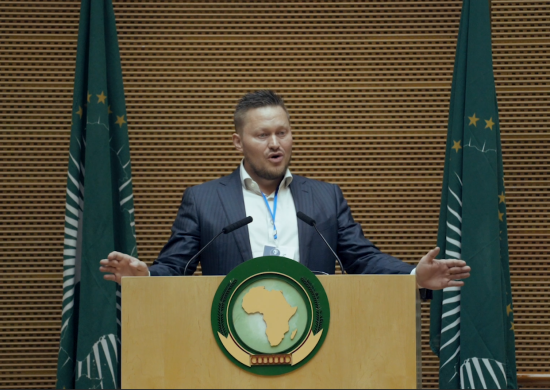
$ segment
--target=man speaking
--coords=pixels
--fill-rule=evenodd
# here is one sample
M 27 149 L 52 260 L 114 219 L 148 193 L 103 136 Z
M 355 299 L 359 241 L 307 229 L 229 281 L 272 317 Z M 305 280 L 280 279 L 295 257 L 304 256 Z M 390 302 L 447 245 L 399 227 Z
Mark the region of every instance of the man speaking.
M 293 140 L 289 114 L 282 98 L 272 91 L 258 91 L 246 95 L 239 101 L 234 114 L 235 132 L 233 136 L 234 147 L 245 156 L 240 166 L 231 175 L 186 189 L 168 242 L 151 267 L 131 256 L 115 252 L 99 262 L 105 279 L 120 283 L 123 276 L 177 276 L 194 273 L 199 260 L 205 275 L 225 275 L 244 261 L 266 255 L 278 254 L 298 261 L 313 271 L 333 274 L 335 270 L 335 257 L 312 226 L 297 218 L 298 211 L 316 221 L 316 226 L 340 259 L 346 272 L 356 274 L 416 274 L 417 286 L 434 290 L 464 285 L 461 280 L 469 277 L 470 268 L 462 260 L 436 260 L 439 248 L 432 250 L 421 260 L 416 268 L 380 251 L 364 236 L 361 226 L 354 221 L 349 207 L 338 186 L 291 174 L 288 168 L 291 160 Z M 221 236 L 209 246 L 205 247 L 225 226 L 241 220 L 251 215 L 253 222 L 230 233 Z M 205 249 L 195 261 L 188 263 L 204 247 Z

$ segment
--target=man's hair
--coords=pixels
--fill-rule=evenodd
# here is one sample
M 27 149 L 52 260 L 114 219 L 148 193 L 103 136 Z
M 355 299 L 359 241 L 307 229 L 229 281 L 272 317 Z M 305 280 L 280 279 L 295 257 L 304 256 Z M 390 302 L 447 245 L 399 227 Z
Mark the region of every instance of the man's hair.
M 268 107 L 282 107 L 288 115 L 288 111 L 285 105 L 283 98 L 276 93 L 270 90 L 261 90 L 253 92 L 247 94 L 240 99 L 236 107 L 234 115 L 234 123 L 236 132 L 240 133 L 244 126 L 245 117 L 247 112 L 253 109 Z

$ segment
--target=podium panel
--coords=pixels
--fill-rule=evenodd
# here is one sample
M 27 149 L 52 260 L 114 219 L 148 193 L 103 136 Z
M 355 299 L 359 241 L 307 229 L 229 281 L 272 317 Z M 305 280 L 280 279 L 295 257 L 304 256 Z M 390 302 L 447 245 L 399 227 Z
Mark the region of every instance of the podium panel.
M 217 289 L 224 277 L 166 277 L 124 278 L 122 284 L 122 389 L 158 388 L 277 388 L 417 388 L 417 314 L 415 277 L 406 275 L 334 275 L 319 277 L 329 298 L 331 314 L 330 330 L 322 347 L 309 363 L 297 370 L 284 375 L 267 377 L 248 373 L 231 362 L 218 347 L 211 328 L 211 306 Z

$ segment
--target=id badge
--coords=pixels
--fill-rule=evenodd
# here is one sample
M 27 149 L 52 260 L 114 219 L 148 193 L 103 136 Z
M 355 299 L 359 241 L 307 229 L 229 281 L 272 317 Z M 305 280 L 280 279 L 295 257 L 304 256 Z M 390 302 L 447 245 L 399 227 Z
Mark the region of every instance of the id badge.
M 263 256 L 279 256 L 294 259 L 295 251 L 295 250 L 289 247 L 277 247 L 265 245 L 264 250 Z

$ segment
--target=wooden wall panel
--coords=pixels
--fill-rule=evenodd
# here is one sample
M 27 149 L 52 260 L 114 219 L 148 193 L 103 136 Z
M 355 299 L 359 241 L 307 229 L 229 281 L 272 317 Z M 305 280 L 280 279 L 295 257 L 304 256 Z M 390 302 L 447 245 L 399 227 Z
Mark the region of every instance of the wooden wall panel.
M 296 142 L 292 172 L 340 184 L 364 232 L 386 251 L 413 263 L 435 244 L 452 73 L 461 0 L 241 1 L 114 0 L 125 80 L 133 166 L 139 257 L 151 263 L 166 240 L 184 189 L 231 172 L 241 159 L 231 148 L 232 108 L 242 93 L 261 88 L 273 88 L 285 96 L 292 116 Z M 80 4 L 79 0 L 0 0 L 0 388 L 54 387 L 60 323 L 64 207 L 75 54 Z M 519 370 L 550 371 L 550 216 L 550 112 L 550 33 L 549 29 L 550 3 L 545 0 L 492 0 L 493 47 L 504 156 Z M 428 331 L 424 332 L 424 387 L 437 387 L 437 358 L 428 350 Z M 423 305 L 425 331 L 429 322 L 429 306 Z

